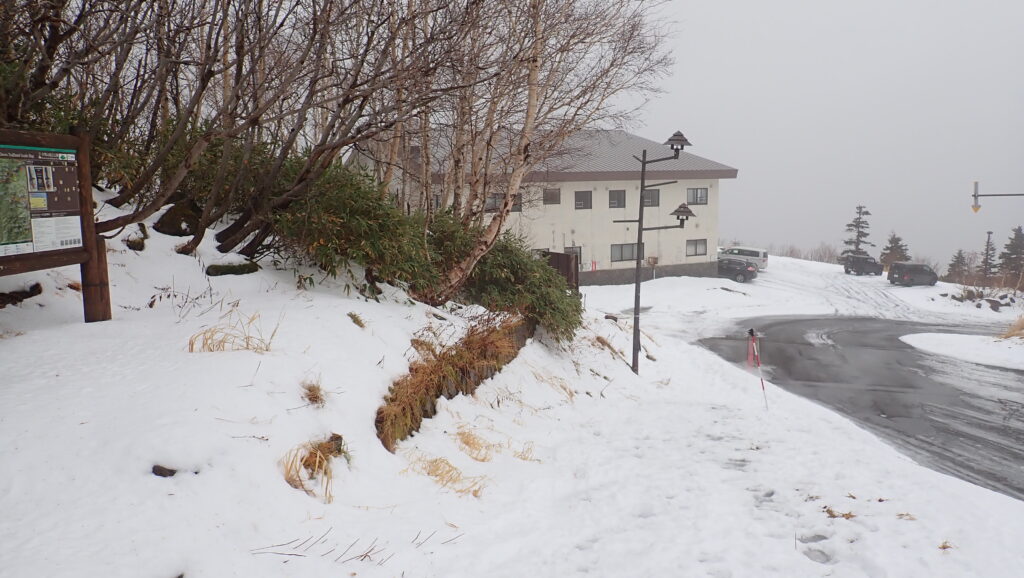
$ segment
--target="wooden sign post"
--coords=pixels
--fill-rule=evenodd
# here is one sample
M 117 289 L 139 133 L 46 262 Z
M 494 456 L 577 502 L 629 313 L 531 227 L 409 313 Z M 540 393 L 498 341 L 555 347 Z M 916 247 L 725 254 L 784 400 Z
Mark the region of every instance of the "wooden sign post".
M 0 276 L 9 275 L 76 264 L 80 265 L 85 322 L 111 320 L 111 305 L 104 239 L 96 234 L 94 222 L 88 136 L 33 133 L 0 129 Z

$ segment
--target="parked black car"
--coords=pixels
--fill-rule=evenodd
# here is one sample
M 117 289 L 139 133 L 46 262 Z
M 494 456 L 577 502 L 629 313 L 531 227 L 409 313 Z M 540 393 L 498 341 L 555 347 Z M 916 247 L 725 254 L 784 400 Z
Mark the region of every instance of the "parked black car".
M 737 282 L 742 283 L 748 280 L 756 278 L 758 273 L 757 267 L 750 263 L 736 259 L 726 258 L 720 258 L 718 261 L 718 276 L 729 278 Z
M 844 269 L 846 274 L 854 273 L 857 275 L 871 274 L 869 275 L 881 275 L 883 271 L 883 265 L 872 257 L 867 255 L 848 255 L 844 261 Z
M 887 278 L 891 284 L 900 284 L 905 286 L 920 285 L 936 285 L 938 278 L 937 273 L 929 266 L 925 264 L 902 262 L 897 262 L 890 265 L 890 267 Z

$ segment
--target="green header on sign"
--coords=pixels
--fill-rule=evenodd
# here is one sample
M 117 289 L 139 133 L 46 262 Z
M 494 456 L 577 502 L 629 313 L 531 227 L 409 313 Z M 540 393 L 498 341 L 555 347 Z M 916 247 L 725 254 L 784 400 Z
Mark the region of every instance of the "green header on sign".
M 0 144 L 0 149 L 15 149 L 30 150 L 54 152 L 75 154 L 78 151 L 71 149 L 61 149 L 38 147 L 28 146 L 12 145 L 8 145 Z

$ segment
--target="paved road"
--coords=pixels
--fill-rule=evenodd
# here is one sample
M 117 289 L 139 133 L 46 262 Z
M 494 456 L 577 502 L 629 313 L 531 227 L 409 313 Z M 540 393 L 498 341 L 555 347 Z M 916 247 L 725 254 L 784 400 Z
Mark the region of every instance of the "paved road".
M 908 333 L 968 333 L 992 335 L 999 331 L 996 327 L 931 325 L 906 321 L 863 318 L 797 318 L 769 317 L 741 321 L 734 337 L 704 339 L 701 343 L 728 361 L 744 362 L 746 354 L 745 328 L 754 327 L 762 335 L 762 359 L 768 379 L 785 389 L 839 411 L 870 429 L 924 465 L 1024 501 L 1024 372 L 963 362 L 918 351 L 898 339 Z

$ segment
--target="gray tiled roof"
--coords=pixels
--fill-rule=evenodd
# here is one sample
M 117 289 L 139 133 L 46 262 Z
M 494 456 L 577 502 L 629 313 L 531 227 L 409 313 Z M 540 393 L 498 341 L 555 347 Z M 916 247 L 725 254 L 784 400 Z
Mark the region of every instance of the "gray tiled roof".
M 578 133 L 569 139 L 562 154 L 555 156 L 529 175 L 526 180 L 551 182 L 589 180 L 639 180 L 640 163 L 632 156 L 640 157 L 643 150 L 647 150 L 648 158 L 659 158 L 672 154 L 667 145 L 653 141 L 619 130 L 589 130 Z M 681 179 L 714 178 L 735 178 L 738 172 L 735 168 L 682 151 L 677 159 L 667 160 L 648 166 L 648 173 L 651 177 Z

